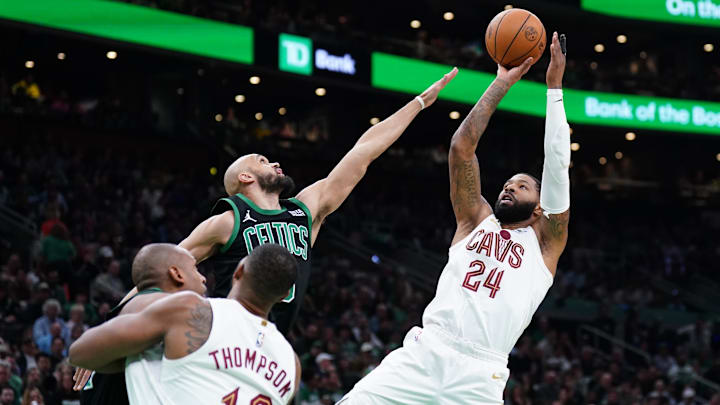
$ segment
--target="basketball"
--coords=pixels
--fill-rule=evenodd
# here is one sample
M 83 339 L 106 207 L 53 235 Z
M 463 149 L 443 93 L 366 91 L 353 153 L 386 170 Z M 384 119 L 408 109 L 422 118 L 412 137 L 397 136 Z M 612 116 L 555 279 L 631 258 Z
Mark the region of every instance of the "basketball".
M 507 68 L 518 66 L 529 57 L 534 57 L 534 64 L 541 58 L 546 46 L 546 34 L 544 26 L 538 17 L 529 11 L 517 8 L 513 8 L 502 12 L 496 15 L 487 27 L 485 38 L 486 49 L 488 53 L 495 62 Z

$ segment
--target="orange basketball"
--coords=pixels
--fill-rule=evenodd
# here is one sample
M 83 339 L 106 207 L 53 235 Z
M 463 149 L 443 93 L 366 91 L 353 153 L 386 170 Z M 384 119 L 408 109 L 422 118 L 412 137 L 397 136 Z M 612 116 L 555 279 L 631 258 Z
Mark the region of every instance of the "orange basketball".
M 534 64 L 541 58 L 546 46 L 546 33 L 543 25 L 539 18 L 527 10 L 516 8 L 512 8 L 496 15 L 487 27 L 485 38 L 486 50 L 495 62 L 509 68 L 519 65 L 529 57 L 534 57 Z

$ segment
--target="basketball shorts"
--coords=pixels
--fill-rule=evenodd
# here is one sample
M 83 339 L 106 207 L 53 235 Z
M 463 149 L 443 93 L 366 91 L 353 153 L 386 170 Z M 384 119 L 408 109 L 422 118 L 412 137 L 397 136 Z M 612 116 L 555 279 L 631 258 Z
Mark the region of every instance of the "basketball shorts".
M 437 327 L 430 326 L 425 328 L 413 327 L 406 336 L 402 347 L 390 353 L 380 365 L 354 386 L 336 405 L 406 405 L 445 404 L 449 405 L 466 404 L 489 405 L 503 404 L 503 391 L 509 376 L 506 355 L 480 348 L 473 344 L 448 334 Z

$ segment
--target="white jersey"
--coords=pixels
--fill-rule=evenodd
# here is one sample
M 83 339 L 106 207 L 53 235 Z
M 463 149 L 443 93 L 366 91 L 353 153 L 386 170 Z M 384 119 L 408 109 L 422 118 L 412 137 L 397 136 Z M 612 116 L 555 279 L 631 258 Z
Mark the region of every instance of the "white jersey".
M 532 227 L 510 230 L 502 228 L 494 215 L 490 215 L 467 236 L 450 248 L 448 262 L 439 279 L 436 295 L 423 314 L 423 326 L 437 326 L 452 335 L 488 350 L 507 356 L 529 323 L 553 282 L 553 277 L 544 262 L 537 237 Z
M 252 314 L 236 300 L 220 298 L 209 299 L 213 313 L 212 327 L 208 339 L 197 351 L 178 359 L 162 358 L 161 379 L 162 388 L 173 405 L 219 404 L 238 405 L 250 404 L 257 405 L 271 405 L 288 404 L 294 393 L 296 376 L 295 354 L 290 344 L 271 322 Z
M 164 347 L 162 343 L 159 343 L 137 355 L 127 357 L 125 364 L 125 375 L 129 404 L 132 405 L 141 405 L 150 403 L 161 404 L 169 404 L 171 403 L 160 386 L 160 379 L 162 362 Z

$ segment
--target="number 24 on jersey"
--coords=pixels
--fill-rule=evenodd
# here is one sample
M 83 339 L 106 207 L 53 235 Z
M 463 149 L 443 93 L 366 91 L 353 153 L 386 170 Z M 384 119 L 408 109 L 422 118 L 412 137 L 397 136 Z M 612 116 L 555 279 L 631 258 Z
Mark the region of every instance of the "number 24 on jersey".
M 462 286 L 474 292 L 477 292 L 481 284 L 481 276 L 484 275 L 486 268 L 485 264 L 479 260 L 474 260 L 469 266 L 471 270 L 465 276 Z M 494 298 L 500 289 L 500 285 L 504 272 L 505 271 L 498 271 L 498 267 L 491 269 L 481 286 L 490 289 L 489 298 Z

